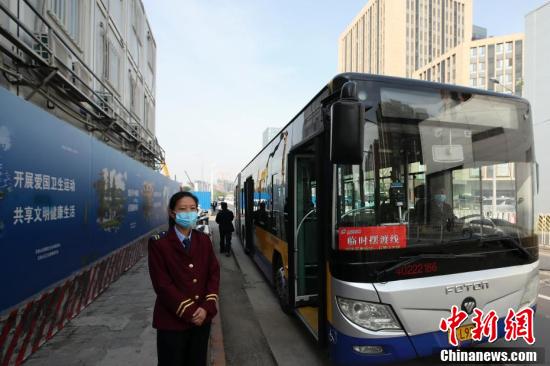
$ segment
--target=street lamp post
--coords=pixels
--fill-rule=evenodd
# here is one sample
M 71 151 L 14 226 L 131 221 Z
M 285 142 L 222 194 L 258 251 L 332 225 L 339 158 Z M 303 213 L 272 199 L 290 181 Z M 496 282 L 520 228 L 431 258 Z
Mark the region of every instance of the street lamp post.
M 499 84 L 503 88 L 510 92 L 511 94 L 515 95 L 515 92 L 509 88 L 507 87 L 503 84 L 497 79 L 493 78 L 489 78 L 489 81 L 494 83 L 495 84 Z

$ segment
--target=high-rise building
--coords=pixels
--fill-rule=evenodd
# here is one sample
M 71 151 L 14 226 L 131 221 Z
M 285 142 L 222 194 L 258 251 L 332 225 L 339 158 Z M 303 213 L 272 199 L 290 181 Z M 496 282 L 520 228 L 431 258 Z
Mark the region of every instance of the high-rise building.
M 265 129 L 262 135 L 262 147 L 267 145 L 279 132 L 282 129 L 274 127 L 273 127 L 269 127 Z
M 475 25 L 473 25 L 472 38 L 472 40 L 475 40 L 487 38 L 487 29 L 483 27 Z
M 550 213 L 550 193 L 547 188 L 550 184 L 550 146 L 547 141 L 550 134 L 550 69 L 548 65 L 550 58 L 550 22 L 550 2 L 534 10 L 525 16 L 525 97 L 530 101 L 532 108 L 532 117 L 535 140 L 535 152 L 539 168 L 539 193 L 535 202 L 535 214 L 543 214 L 548 217 Z
M 164 161 L 164 153 L 155 136 L 155 107 L 156 43 L 141 0 L 95 0 L 91 1 L 71 0 L 29 1 L 0 0 L 0 57 L 2 61 L 1 86 L 39 106 L 63 120 L 87 131 L 108 144 L 151 166 L 160 166 Z
M 413 73 L 413 78 L 444 83 L 456 84 L 506 93 L 522 94 L 523 84 L 523 45 L 524 37 L 523 33 L 488 38 L 465 42 L 443 54 Z
M 472 0 L 370 0 L 340 36 L 339 41 L 338 72 L 361 72 L 406 77 L 411 77 L 414 71 L 457 46 L 472 39 Z

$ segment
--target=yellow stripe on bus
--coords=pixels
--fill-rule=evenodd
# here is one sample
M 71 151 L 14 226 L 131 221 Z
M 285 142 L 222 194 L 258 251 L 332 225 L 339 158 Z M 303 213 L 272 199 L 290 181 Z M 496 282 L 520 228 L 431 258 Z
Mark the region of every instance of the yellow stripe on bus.
M 285 275 L 288 279 L 288 243 L 280 239 L 266 230 L 258 226 L 255 226 L 255 233 L 256 239 L 255 243 L 258 249 L 271 264 L 273 257 L 273 252 L 278 251 L 281 255 L 283 263 L 285 270 Z

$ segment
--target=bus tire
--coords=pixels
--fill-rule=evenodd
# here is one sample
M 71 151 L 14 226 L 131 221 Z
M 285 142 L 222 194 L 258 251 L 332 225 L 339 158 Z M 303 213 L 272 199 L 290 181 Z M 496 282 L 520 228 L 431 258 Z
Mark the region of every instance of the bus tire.
M 273 259 L 273 282 L 274 286 L 279 302 L 281 308 L 285 313 L 290 314 L 291 312 L 291 307 L 289 303 L 289 293 L 288 282 L 284 274 L 284 268 L 280 254 L 276 253 Z

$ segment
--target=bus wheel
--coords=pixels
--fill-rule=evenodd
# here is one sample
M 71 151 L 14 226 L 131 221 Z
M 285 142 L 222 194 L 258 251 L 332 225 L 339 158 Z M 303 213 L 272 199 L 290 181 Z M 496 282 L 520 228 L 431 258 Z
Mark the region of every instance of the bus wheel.
M 291 313 L 291 308 L 289 304 L 289 295 L 288 282 L 285 276 L 284 268 L 280 256 L 276 256 L 274 259 L 273 274 L 273 280 L 279 303 L 282 309 L 286 313 Z

